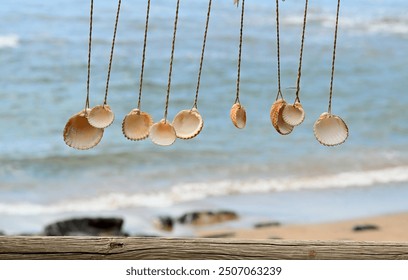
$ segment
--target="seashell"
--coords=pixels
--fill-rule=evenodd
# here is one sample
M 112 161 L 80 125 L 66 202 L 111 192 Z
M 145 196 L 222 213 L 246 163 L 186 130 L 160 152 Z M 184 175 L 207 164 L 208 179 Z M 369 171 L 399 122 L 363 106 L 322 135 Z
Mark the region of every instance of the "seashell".
M 91 125 L 97 128 L 105 128 L 109 126 L 113 123 L 114 119 L 114 114 L 111 109 L 109 105 L 98 105 L 91 109 L 90 113 L 88 115 L 88 120 Z
M 339 145 L 345 142 L 348 137 L 349 133 L 348 127 L 344 121 L 340 117 L 324 112 L 314 124 L 314 133 L 316 138 L 322 145 L 329 146 L 334 146 Z
M 174 128 L 169 122 L 164 119 L 161 120 L 161 121 L 151 126 L 149 136 L 151 138 L 152 142 L 158 145 L 164 146 L 168 146 L 173 144 L 175 141 L 177 137 L 176 138 L 176 133 Z
M 103 136 L 104 130 L 99 128 L 96 128 L 90 125 L 87 119 L 87 115 L 90 111 L 89 108 L 87 114 L 84 110 L 72 116 L 68 121 L 64 129 L 63 134 L 64 140 L 66 144 L 70 147 L 80 150 L 85 150 L 90 149 L 96 146 L 101 140 Z
M 285 100 L 281 99 L 275 101 L 271 108 L 270 113 L 270 117 L 272 124 L 276 130 L 276 131 L 282 135 L 286 135 L 290 134 L 293 130 L 294 126 L 290 125 L 283 120 L 282 114 L 283 110 L 287 104 Z
M 292 126 L 297 126 L 301 124 L 304 121 L 305 117 L 305 113 L 303 108 L 300 102 L 296 102 L 292 105 L 287 105 L 283 108 L 282 115 L 283 121 Z
M 173 120 L 172 124 L 176 132 L 176 136 L 181 139 L 191 139 L 197 136 L 201 131 L 203 127 L 203 120 L 197 109 L 194 108 L 190 110 L 183 110 L 178 113 Z
M 246 126 L 246 113 L 245 108 L 238 103 L 235 103 L 232 107 L 230 111 L 230 117 L 233 123 L 237 128 L 242 129 Z
M 153 120 L 151 116 L 146 112 L 142 112 L 138 109 L 133 109 L 124 119 L 122 123 L 122 131 L 124 135 L 127 139 L 137 141 L 145 139 L 149 136 L 149 132 L 150 128 L 153 124 Z

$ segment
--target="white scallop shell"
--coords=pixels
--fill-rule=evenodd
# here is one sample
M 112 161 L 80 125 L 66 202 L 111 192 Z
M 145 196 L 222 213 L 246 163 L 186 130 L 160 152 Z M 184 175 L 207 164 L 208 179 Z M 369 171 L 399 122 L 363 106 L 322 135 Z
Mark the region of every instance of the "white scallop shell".
M 194 108 L 190 110 L 183 110 L 178 113 L 173 120 L 172 124 L 176 132 L 176 136 L 181 139 L 191 139 L 197 136 L 201 131 L 203 127 L 203 120 L 197 109 Z
M 293 130 L 294 126 L 287 124 L 283 119 L 282 114 L 283 110 L 287 104 L 285 100 L 281 99 L 275 101 L 271 108 L 270 113 L 270 117 L 272 124 L 276 130 L 276 131 L 282 135 L 286 135 L 290 134 Z
M 284 121 L 288 124 L 292 126 L 297 126 L 301 124 L 304 121 L 305 117 L 305 113 L 301 103 L 297 102 L 296 102 L 292 105 L 286 105 L 283 110 L 282 113 L 282 117 Z
M 90 125 L 87 119 L 87 115 L 84 110 L 70 117 L 64 128 L 63 135 L 65 143 L 70 147 L 80 150 L 85 150 L 90 149 L 96 146 L 101 140 L 103 136 L 104 130 L 99 128 L 96 128 Z
M 340 117 L 330 114 L 326 112 L 321 115 L 314 125 L 314 133 L 316 138 L 322 145 L 329 146 L 334 146 L 339 145 L 345 142 L 348 137 L 349 133 L 348 127 L 344 121 Z
M 151 125 L 149 136 L 153 143 L 163 146 L 168 146 L 173 144 L 177 138 L 176 133 L 174 128 L 169 122 L 164 119 L 163 118 L 160 122 L 156 123 L 152 126 Z
M 149 136 L 150 127 L 153 125 L 153 119 L 148 113 L 140 111 L 139 109 L 133 109 L 124 119 L 122 123 L 122 131 L 125 137 L 130 140 L 137 141 L 145 139 Z
M 232 123 L 233 121 L 234 126 L 240 129 L 243 129 L 246 125 L 246 113 L 245 108 L 238 103 L 235 103 L 232 107 L 230 111 L 230 116 Z
M 111 109 L 109 105 L 98 105 L 91 109 L 91 110 L 88 116 L 88 120 L 91 125 L 97 128 L 105 128 L 109 126 L 113 123 L 114 119 L 114 114 Z

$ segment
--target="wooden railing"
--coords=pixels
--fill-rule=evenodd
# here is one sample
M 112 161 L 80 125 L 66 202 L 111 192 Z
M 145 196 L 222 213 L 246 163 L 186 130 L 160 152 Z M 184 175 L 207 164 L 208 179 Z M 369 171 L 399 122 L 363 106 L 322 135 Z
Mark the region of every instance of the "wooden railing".
M 98 259 L 145 260 L 196 259 L 202 260 L 207 259 L 257 259 L 280 260 L 304 260 L 308 259 L 325 260 L 378 260 L 408 260 L 408 243 L 335 241 L 331 242 L 313 241 L 254 240 L 218 239 L 179 239 L 157 238 L 121 238 L 99 237 L 0 237 L 0 259 L 63 259 L 67 260 L 86 259 Z

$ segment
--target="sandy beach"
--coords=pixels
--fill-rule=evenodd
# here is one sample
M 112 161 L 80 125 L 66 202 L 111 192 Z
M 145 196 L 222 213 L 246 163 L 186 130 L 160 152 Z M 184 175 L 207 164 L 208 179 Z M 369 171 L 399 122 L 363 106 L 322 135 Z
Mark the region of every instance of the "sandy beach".
M 197 236 L 202 237 L 224 237 L 242 239 L 273 239 L 296 240 L 344 240 L 367 241 L 408 241 L 408 213 L 392 214 L 373 217 L 355 219 L 351 220 L 317 224 L 282 225 L 265 222 L 265 225 L 259 228 L 245 229 L 228 229 L 207 231 L 201 230 L 197 230 Z

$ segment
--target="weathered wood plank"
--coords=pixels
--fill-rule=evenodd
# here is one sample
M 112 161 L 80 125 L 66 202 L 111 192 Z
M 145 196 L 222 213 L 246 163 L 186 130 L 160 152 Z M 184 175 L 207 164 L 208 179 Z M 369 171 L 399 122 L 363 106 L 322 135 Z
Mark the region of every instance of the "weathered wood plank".
M 68 260 L 85 259 L 120 259 L 124 260 L 191 259 L 263 259 L 274 260 L 278 259 L 299 260 L 309 259 L 330 260 L 340 259 L 345 260 L 374 260 L 378 259 L 385 260 L 408 260 L 408 243 L 370 242 L 335 241 L 331 242 L 309 241 L 256 240 L 214 239 L 177 239 L 155 238 L 120 238 L 98 237 L 0 237 L 0 259 L 64 259 Z

